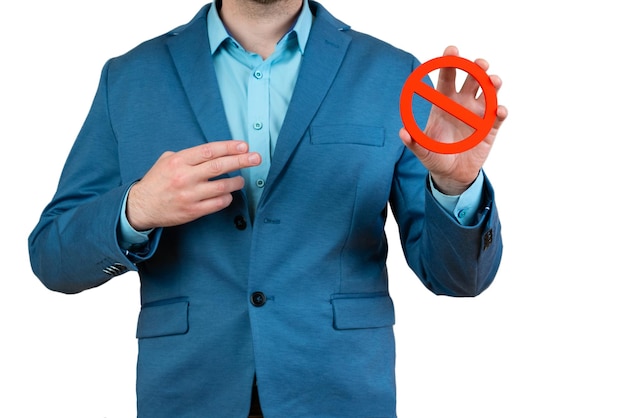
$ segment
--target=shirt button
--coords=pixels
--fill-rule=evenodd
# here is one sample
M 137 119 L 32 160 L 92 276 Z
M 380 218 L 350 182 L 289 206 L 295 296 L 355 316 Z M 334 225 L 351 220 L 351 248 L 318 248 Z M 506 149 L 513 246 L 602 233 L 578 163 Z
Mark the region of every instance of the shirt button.
M 257 79 L 261 79 L 263 77 L 263 73 L 260 71 L 255 71 L 253 74 L 253 76 Z
M 256 182 L 257 187 L 262 188 L 264 187 L 265 183 L 264 179 L 257 179 Z
M 263 124 L 260 122 L 256 122 L 253 124 L 253 128 L 256 130 L 261 130 L 263 128 Z
M 256 307 L 262 307 L 266 302 L 266 297 L 263 292 L 257 291 L 253 293 L 252 294 L 250 298 L 251 304 Z
M 239 215 L 235 217 L 234 221 L 235 225 L 238 230 L 245 230 L 247 227 L 247 223 L 244 217 L 240 215 Z
M 458 217 L 460 218 L 464 218 L 466 215 L 466 211 L 464 210 L 462 210 L 458 212 Z

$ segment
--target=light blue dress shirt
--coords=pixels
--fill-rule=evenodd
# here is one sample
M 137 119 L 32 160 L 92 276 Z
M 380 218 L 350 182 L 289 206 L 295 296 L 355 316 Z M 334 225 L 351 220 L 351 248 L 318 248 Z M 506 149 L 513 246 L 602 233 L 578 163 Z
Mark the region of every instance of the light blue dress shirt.
M 228 32 L 219 15 L 217 7 L 211 7 L 208 14 L 208 36 L 221 95 L 223 101 L 228 124 L 233 138 L 247 141 L 251 150 L 261 155 L 262 163 L 258 166 L 242 170 L 251 218 L 254 218 L 255 210 L 263 191 L 279 133 L 288 108 L 298 75 L 301 62 L 314 18 L 308 4 L 308 0 L 304 0 L 302 9 L 296 22 L 277 44 L 274 53 L 264 60 L 260 55 L 246 51 Z M 431 180 L 431 188 L 435 198 L 447 212 L 463 225 L 471 225 L 475 220 L 482 194 L 483 170 L 469 189 L 459 196 L 449 196 L 437 191 Z M 122 208 L 120 220 L 120 245 L 125 250 L 145 244 L 151 231 L 136 231 L 130 225 L 125 215 L 126 199 Z
M 313 16 L 306 0 L 294 25 L 277 44 L 273 53 L 264 60 L 260 55 L 246 51 L 228 32 L 220 18 L 217 7 L 211 7 L 208 16 L 208 36 L 219 86 L 232 138 L 245 140 L 249 145 L 251 151 L 260 153 L 262 161 L 260 165 L 242 170 L 251 218 L 254 219 L 255 211 L 261 196 L 269 170 L 277 139 L 287 111 L 296 82 L 302 57 L 304 52 L 313 20 Z

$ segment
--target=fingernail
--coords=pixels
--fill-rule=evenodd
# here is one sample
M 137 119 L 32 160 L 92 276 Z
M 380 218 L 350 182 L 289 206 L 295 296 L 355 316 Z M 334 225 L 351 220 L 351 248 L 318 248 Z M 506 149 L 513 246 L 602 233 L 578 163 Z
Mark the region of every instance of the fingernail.
M 252 164 L 256 164 L 260 163 L 260 157 L 258 154 L 254 153 L 249 155 L 249 162 Z
M 245 152 L 247 149 L 247 145 L 244 143 L 239 143 L 236 148 L 238 152 Z

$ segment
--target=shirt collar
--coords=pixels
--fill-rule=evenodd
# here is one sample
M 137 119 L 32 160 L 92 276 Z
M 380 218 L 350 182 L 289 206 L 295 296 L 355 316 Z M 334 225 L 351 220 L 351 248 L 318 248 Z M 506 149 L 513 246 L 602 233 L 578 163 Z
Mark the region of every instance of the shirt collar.
M 208 36 L 211 49 L 211 54 L 214 54 L 221 46 L 225 40 L 230 39 L 238 44 L 236 40 L 229 34 L 220 17 L 218 12 L 218 8 L 221 2 L 220 0 L 216 0 L 212 5 L 209 10 L 207 18 L 208 26 Z M 313 20 L 313 16 L 309 6 L 308 0 L 303 0 L 303 6 L 294 26 L 283 36 L 283 40 L 293 32 L 297 36 L 300 52 L 304 53 L 305 47 L 307 43 Z

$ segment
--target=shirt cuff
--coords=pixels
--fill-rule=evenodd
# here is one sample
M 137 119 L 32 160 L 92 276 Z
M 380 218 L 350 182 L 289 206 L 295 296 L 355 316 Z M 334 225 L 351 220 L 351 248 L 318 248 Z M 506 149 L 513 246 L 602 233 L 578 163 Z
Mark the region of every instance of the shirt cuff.
M 137 231 L 131 226 L 127 218 L 126 213 L 127 201 L 130 187 L 124 198 L 121 210 L 118 234 L 118 243 L 123 250 L 131 250 L 143 246 L 149 242 L 149 234 L 154 230 L 142 231 Z
M 437 190 L 430 176 L 429 175 L 430 187 L 436 201 L 442 206 L 444 210 L 456 219 L 461 225 L 466 226 L 474 224 L 477 212 L 478 212 L 482 198 L 482 192 L 484 180 L 484 176 L 482 168 L 477 177 L 470 187 L 465 192 L 460 195 L 447 195 Z

